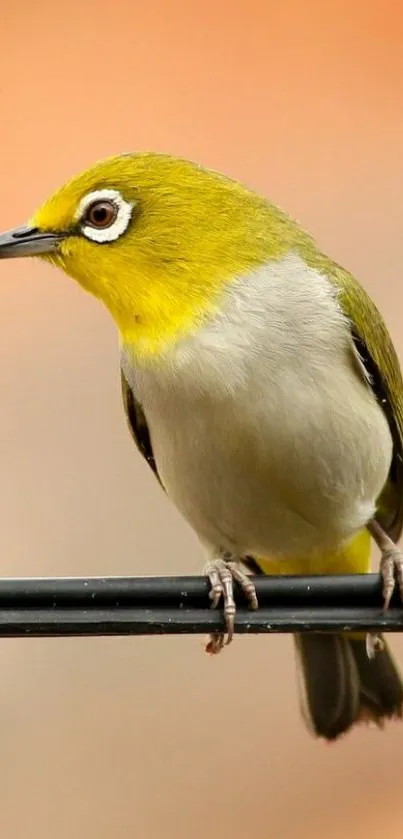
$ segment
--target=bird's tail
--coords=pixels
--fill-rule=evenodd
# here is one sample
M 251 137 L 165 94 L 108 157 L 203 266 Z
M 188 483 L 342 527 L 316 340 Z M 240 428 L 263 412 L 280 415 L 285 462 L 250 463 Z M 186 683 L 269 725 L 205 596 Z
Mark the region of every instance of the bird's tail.
M 403 683 L 387 645 L 383 638 L 384 648 L 371 659 L 367 655 L 365 639 L 354 639 L 346 635 L 328 634 L 305 634 L 294 636 L 297 654 L 301 707 L 306 722 L 315 735 L 331 741 L 348 731 L 353 725 L 361 721 L 374 722 L 381 728 L 386 718 L 403 716 Z

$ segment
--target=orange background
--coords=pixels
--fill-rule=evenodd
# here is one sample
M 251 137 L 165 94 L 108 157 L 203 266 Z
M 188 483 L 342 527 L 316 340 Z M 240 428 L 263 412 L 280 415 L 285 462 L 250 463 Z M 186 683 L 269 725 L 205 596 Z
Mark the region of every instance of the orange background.
M 0 60 L 1 82 L 0 229 L 24 222 L 47 194 L 82 167 L 103 156 L 135 149 L 155 149 L 195 158 L 264 192 L 308 227 L 324 249 L 356 273 L 382 307 L 402 358 L 403 16 L 401 3 L 369 0 L 243 0 L 146 0 L 48 2 L 21 0 L 2 11 Z M 401 837 L 403 822 L 403 725 L 390 725 L 384 733 L 361 728 L 333 747 L 311 740 L 298 718 L 291 639 L 284 637 L 243 637 L 215 661 L 204 655 L 201 637 L 165 638 L 18 640 L 0 642 L 0 834 L 7 839 L 160 839 L 243 839 L 252 835 L 320 839 Z M 132 446 L 120 406 L 117 336 L 105 310 L 60 273 L 31 260 L 1 263 L 0 410 L 0 575 L 50 575 L 199 573 L 203 559 L 196 539 L 161 492 Z M 391 641 L 403 664 L 403 641 Z

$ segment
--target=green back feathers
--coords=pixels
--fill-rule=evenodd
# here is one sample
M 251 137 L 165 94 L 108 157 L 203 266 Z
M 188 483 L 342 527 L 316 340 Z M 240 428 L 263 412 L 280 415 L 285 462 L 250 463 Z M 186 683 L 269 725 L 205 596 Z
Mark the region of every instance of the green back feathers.
M 303 244 L 301 252 L 308 264 L 325 274 L 334 285 L 341 308 L 350 323 L 352 336 L 357 350 L 369 377 L 372 389 L 387 419 L 392 435 L 394 447 L 389 480 L 378 502 L 378 520 L 391 538 L 396 541 L 401 535 L 403 524 L 403 379 L 400 364 L 390 336 L 380 312 L 368 294 L 356 279 L 347 271 L 318 251 L 308 238 Z

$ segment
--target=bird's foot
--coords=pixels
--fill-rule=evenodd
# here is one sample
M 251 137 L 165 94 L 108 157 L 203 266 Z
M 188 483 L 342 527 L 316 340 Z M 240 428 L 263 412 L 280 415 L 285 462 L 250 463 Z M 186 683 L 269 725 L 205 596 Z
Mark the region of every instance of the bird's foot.
M 380 571 L 382 582 L 382 591 L 384 602 L 383 608 L 386 612 L 389 607 L 392 596 L 396 586 L 398 587 L 401 600 L 403 601 L 403 552 L 399 550 L 389 536 L 384 532 L 379 523 L 374 520 L 368 524 L 368 529 L 381 552 Z
M 236 608 L 234 597 L 234 581 L 240 586 L 247 599 L 251 609 L 258 609 L 258 602 L 255 587 L 250 578 L 239 566 L 238 562 L 231 560 L 217 559 L 210 562 L 205 569 L 205 573 L 211 583 L 211 590 L 209 595 L 211 602 L 211 608 L 217 608 L 222 597 L 224 605 L 224 613 L 227 631 L 227 637 L 225 641 L 225 633 L 211 633 L 205 651 L 214 655 L 219 653 L 225 644 L 229 644 L 233 638 Z
M 392 596 L 397 583 L 399 591 L 400 598 L 403 602 L 403 553 L 396 547 L 394 546 L 382 553 L 380 564 L 380 571 L 383 585 L 384 611 L 388 610 Z
M 380 635 L 370 632 L 372 633 L 367 633 L 366 640 L 366 649 L 367 655 L 369 659 L 373 659 L 377 653 L 383 650 L 385 646 L 384 642 Z
M 398 549 L 394 543 L 381 527 L 377 521 L 373 520 L 368 525 L 368 529 L 381 552 L 380 569 L 380 573 L 382 582 L 383 610 L 386 612 L 389 608 L 391 599 L 396 586 L 398 587 L 401 601 L 403 602 L 403 552 Z M 372 658 L 379 650 L 383 648 L 383 642 L 376 633 L 368 633 L 366 643 L 368 656 Z

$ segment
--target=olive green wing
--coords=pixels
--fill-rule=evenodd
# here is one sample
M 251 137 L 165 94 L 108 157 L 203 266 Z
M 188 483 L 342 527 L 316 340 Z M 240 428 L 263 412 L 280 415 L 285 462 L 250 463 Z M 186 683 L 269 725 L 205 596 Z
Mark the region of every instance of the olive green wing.
M 388 481 L 378 501 L 377 520 L 393 541 L 399 540 L 403 526 L 403 380 L 399 361 L 384 321 L 375 304 L 354 277 L 338 266 L 333 264 L 330 271 L 328 266 L 327 271 L 338 292 L 338 296 L 341 307 L 350 322 L 353 341 L 366 370 L 373 391 L 387 419 L 393 439 L 393 456 Z
M 135 443 L 138 449 L 154 473 L 161 486 L 163 485 L 159 476 L 152 448 L 149 430 L 144 412 L 141 405 L 136 398 L 121 368 L 121 380 L 122 396 L 125 413 L 129 428 Z

